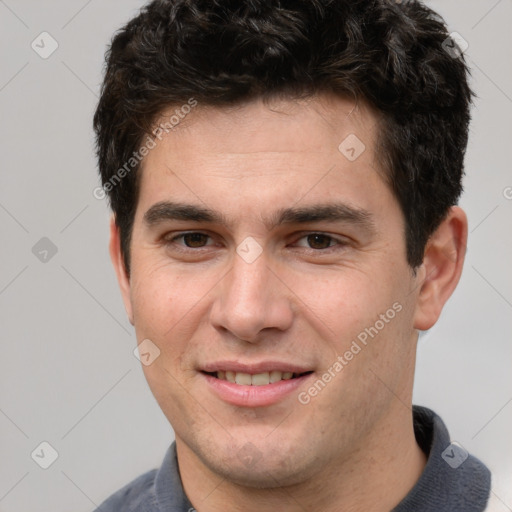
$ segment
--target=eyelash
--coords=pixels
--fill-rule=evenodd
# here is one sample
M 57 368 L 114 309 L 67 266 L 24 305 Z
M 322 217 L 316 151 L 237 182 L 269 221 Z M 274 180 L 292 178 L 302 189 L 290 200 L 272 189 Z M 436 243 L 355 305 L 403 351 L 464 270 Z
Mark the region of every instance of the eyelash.
M 175 243 L 177 240 L 182 239 L 186 236 L 197 234 L 206 236 L 211 239 L 211 236 L 206 233 L 198 231 L 192 231 L 188 232 L 183 232 L 169 238 L 163 237 L 166 246 L 174 245 L 176 250 L 180 252 L 197 252 L 208 247 L 206 246 L 195 248 L 179 245 L 177 250 Z M 316 254 L 323 253 L 329 253 L 337 248 L 349 245 L 347 242 L 322 232 L 307 232 L 307 234 L 303 234 L 298 240 L 311 236 L 318 235 L 328 238 L 330 243 L 335 241 L 335 244 L 323 249 L 303 248 Z

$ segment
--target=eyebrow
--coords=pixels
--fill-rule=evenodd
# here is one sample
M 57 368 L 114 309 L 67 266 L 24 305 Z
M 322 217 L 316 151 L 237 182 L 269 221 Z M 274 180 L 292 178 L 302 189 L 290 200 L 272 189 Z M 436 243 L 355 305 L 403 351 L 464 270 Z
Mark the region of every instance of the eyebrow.
M 293 207 L 278 209 L 268 219 L 262 218 L 263 223 L 269 231 L 280 225 L 295 224 L 303 224 L 319 222 L 347 222 L 358 226 L 370 232 L 375 232 L 375 227 L 372 214 L 366 210 L 341 203 L 325 203 L 295 208 Z M 149 227 L 171 220 L 214 223 L 228 227 L 232 227 L 232 222 L 222 213 L 206 207 L 192 204 L 167 201 L 163 201 L 155 204 L 146 211 L 143 218 L 144 223 Z

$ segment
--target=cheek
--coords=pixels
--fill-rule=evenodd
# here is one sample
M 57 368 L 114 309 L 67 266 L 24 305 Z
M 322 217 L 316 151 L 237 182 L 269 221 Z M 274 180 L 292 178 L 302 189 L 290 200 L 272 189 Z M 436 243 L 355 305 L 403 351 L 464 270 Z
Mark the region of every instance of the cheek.
M 295 276 L 293 290 L 303 301 L 303 310 L 315 316 L 328 327 L 331 336 L 342 340 L 355 335 L 366 327 L 372 325 L 378 318 L 379 314 L 383 313 L 392 306 L 391 291 L 386 283 L 379 282 L 372 273 L 353 269 L 340 269 L 326 273 L 323 277 L 319 274 L 309 276 L 301 275 Z
M 207 280 L 200 278 L 197 271 L 194 276 L 165 264 L 148 264 L 143 267 L 139 266 L 132 276 L 131 298 L 133 307 L 136 328 L 144 336 L 161 340 L 172 335 L 173 330 L 180 324 L 185 324 L 201 309 L 202 301 L 207 295 L 209 288 Z
M 308 306 L 328 329 L 331 349 L 344 358 L 344 366 L 355 368 L 357 373 L 368 373 L 369 368 L 380 369 L 386 373 L 395 371 L 400 372 L 399 367 L 409 355 L 409 350 L 411 346 L 413 299 L 409 294 L 405 278 L 401 279 L 382 273 L 380 280 L 376 274 L 354 272 L 346 276 L 340 275 L 338 280 L 330 280 L 330 286 L 321 291 L 310 294 Z M 323 362 L 329 367 L 334 361 L 330 357 Z

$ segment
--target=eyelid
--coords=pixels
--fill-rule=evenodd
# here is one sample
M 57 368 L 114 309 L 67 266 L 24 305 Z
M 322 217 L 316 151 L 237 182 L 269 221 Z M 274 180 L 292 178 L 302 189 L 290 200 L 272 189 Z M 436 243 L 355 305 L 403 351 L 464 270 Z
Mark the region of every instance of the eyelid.
M 213 241 L 213 236 L 206 232 L 194 230 L 190 231 L 178 232 L 169 233 L 165 235 L 161 238 L 164 243 L 172 243 L 181 238 L 187 235 L 191 235 L 196 234 L 204 235 L 208 237 Z M 194 250 L 194 248 L 189 248 L 183 245 L 186 249 L 190 249 Z
M 294 238 L 295 242 L 312 235 L 320 235 L 329 238 L 335 244 L 323 249 L 318 249 L 303 247 L 302 248 L 315 253 L 327 252 L 337 247 L 343 247 L 349 244 L 348 240 L 344 237 L 340 236 L 336 236 L 326 232 L 318 231 L 306 231 L 295 233 Z M 187 235 L 198 234 L 204 235 L 213 240 L 213 236 L 206 232 L 195 230 L 187 231 L 171 233 L 163 236 L 162 238 L 163 242 L 170 245 Z M 183 245 L 178 246 L 182 249 L 180 250 L 197 252 L 199 250 L 206 248 L 208 245 L 202 247 L 194 248 Z
M 345 246 L 349 243 L 345 238 L 336 236 L 329 233 L 324 232 L 320 231 L 308 231 L 297 234 L 299 235 L 296 241 L 297 241 L 312 235 L 320 235 L 329 238 L 331 241 L 336 243 L 324 249 L 316 249 L 305 247 L 303 248 L 316 252 L 326 252 L 330 249 L 332 249 L 338 246 Z

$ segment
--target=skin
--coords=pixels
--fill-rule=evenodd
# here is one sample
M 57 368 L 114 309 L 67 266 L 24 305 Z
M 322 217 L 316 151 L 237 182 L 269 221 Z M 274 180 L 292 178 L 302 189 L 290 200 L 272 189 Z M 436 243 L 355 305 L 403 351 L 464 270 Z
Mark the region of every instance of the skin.
M 436 322 L 445 303 L 456 286 L 462 270 L 467 233 L 467 219 L 461 208 L 453 207 L 426 247 L 424 263 L 413 272 L 406 259 L 403 213 L 383 177 L 375 147 L 378 126 L 376 114 L 364 104 L 324 95 L 307 100 L 254 101 L 235 108 L 197 107 L 145 157 L 131 243 L 130 277 L 123 264 L 117 226 L 112 218 L 110 249 L 128 315 L 135 328 L 138 343 L 148 338 L 160 349 L 160 356 L 143 369 L 150 388 L 175 432 L 180 472 L 186 494 L 198 512 L 230 511 L 389 511 L 401 501 L 419 478 L 427 459 L 414 440 L 411 405 L 418 330 L 428 329 Z M 272 360 L 294 362 L 315 372 L 299 390 L 272 405 L 261 407 L 240 407 L 228 404 L 211 391 L 199 369 L 207 362 L 222 360 L 249 362 Z M 269 227 L 262 221 L 280 208 L 308 206 L 336 201 L 367 211 L 373 222 L 371 230 L 349 221 L 325 221 Z M 397 302 L 402 308 L 306 406 L 298 401 L 298 392 L 308 390 L 349 348 L 359 333 L 371 326 Z M 168 220 L 148 225 L 143 214 L 160 201 L 180 201 L 220 211 L 231 224 Z M 365 144 L 366 150 L 352 163 L 337 148 L 352 132 Z M 260 257 L 248 264 L 235 250 L 246 237 L 253 237 L 263 249 Z M 208 235 L 195 240 L 170 238 L 190 230 Z M 316 233 L 331 236 L 316 241 L 307 236 Z M 250 464 L 243 458 L 249 448 L 253 458 Z

